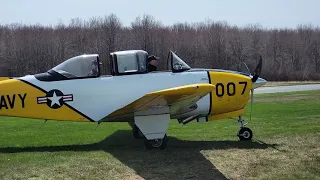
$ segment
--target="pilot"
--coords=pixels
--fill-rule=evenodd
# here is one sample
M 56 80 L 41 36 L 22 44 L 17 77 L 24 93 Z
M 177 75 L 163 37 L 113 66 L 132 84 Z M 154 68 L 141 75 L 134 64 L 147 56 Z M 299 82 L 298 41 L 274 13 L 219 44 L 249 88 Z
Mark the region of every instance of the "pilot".
M 100 68 L 98 66 L 101 65 L 103 64 L 100 62 L 99 61 L 99 65 L 98 64 L 97 60 L 93 60 L 92 63 L 91 68 L 92 66 L 91 72 L 90 70 L 89 76 L 98 76 L 99 74 L 98 69 Z
M 148 56 L 147 63 L 148 61 L 148 72 L 157 71 L 158 63 L 158 61 L 160 58 L 153 55 L 149 55 L 151 56 Z

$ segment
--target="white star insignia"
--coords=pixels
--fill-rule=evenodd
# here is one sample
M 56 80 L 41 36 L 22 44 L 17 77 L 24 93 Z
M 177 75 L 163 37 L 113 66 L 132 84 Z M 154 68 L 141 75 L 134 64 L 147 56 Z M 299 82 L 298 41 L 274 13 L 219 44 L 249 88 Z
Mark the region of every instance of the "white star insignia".
M 55 104 L 59 105 L 60 107 L 61 105 L 59 101 L 62 97 L 63 96 L 56 96 L 56 94 L 54 91 L 53 96 L 54 97 L 49 97 L 47 98 L 51 100 L 51 107 Z

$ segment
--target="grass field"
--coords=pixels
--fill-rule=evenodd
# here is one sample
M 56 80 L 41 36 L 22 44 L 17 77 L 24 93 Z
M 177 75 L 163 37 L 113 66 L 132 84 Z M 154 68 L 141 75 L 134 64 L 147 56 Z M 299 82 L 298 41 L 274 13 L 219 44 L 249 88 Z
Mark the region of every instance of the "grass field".
M 172 121 L 168 131 L 169 141 L 166 150 L 145 150 L 142 140 L 137 140 L 133 138 L 129 125 L 125 123 L 103 123 L 96 129 L 96 123 L 81 123 L 48 121 L 41 127 L 44 121 L 14 118 L 0 118 L 0 179 L 204 179 L 320 179 L 320 91 L 307 91 L 305 92 L 285 93 L 256 95 L 251 122 L 247 119 L 249 127 L 253 130 L 254 136 L 252 142 L 239 142 L 236 133 L 240 125 L 233 120 L 219 121 L 200 124 L 193 122 L 185 126 L 179 125 L 176 121 Z M 249 117 L 249 106 L 245 117 Z
M 320 84 L 320 81 L 269 81 L 262 87 L 267 87 L 282 86 L 286 86 L 301 85 L 317 84 Z

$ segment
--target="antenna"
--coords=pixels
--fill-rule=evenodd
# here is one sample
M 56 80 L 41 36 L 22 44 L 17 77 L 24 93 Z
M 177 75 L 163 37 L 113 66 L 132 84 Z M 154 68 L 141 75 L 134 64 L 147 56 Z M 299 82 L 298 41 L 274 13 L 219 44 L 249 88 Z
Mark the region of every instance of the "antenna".
M 244 64 L 248 71 L 251 76 L 251 73 L 248 67 L 245 62 L 241 62 Z
M 39 129 L 43 128 L 41 127 L 49 120 L 46 119 L 44 123 L 43 122 Z
M 248 67 L 244 61 L 243 61 L 239 64 L 243 63 L 250 75 L 251 75 L 251 73 Z
M 97 127 L 96 125 L 95 131 L 97 129 L 101 122 L 98 122 Z

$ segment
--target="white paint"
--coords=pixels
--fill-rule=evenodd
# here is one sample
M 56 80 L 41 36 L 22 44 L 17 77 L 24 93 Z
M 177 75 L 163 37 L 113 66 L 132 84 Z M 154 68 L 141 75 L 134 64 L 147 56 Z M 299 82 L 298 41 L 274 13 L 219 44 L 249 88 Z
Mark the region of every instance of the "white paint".
M 262 78 L 259 78 L 256 80 L 257 81 L 252 84 L 252 89 L 256 89 L 262 86 L 268 82 L 266 80 Z M 253 77 L 251 76 L 250 76 L 251 78 Z
M 207 117 L 199 117 L 197 121 L 199 122 L 197 123 L 202 123 L 207 122 Z
M 136 116 L 134 117 L 135 123 L 140 130 L 148 140 L 155 139 L 162 139 L 166 133 L 167 130 L 169 125 L 170 118 L 170 114 L 160 114 L 162 115 L 158 115 L 140 116 Z
M 56 94 L 54 91 L 53 96 L 54 97 L 49 97 L 47 98 L 51 100 L 51 106 L 50 104 L 51 107 L 56 104 L 60 106 L 62 105 L 60 103 L 59 100 L 64 97 L 62 96 L 56 96 Z
M 59 81 L 47 82 L 37 80 L 33 75 L 30 75 L 19 78 L 29 82 L 47 91 L 47 92 L 53 89 L 58 89 L 65 94 L 73 94 L 73 101 L 65 102 L 70 105 L 82 113 L 86 115 L 95 121 L 100 120 L 113 112 L 142 97 L 148 93 L 174 87 L 199 83 L 208 83 L 207 71 L 200 71 L 198 72 L 185 72 L 181 73 L 163 72 L 157 72 L 145 74 L 120 76 L 109 76 L 94 78 Z M 192 113 L 200 113 L 207 116 L 210 100 L 207 95 L 206 97 L 200 100 L 198 109 Z

